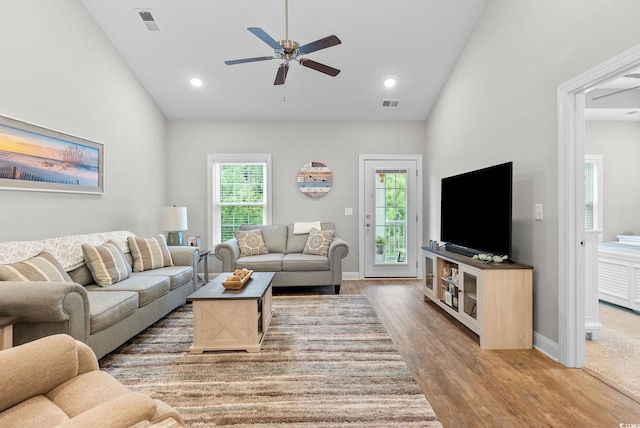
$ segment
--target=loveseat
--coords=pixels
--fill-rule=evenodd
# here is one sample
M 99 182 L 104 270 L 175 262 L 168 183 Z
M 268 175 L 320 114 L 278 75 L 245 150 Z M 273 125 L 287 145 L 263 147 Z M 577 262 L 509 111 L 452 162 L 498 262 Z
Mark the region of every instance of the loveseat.
M 51 334 L 65 333 L 90 346 L 97 358 L 101 358 L 185 302 L 187 296 L 197 289 L 197 275 L 198 249 L 194 247 L 167 247 L 163 235 L 147 238 L 141 238 L 128 231 L 109 232 L 67 236 L 36 241 L 20 241 L 0 243 L 0 316 L 23 317 L 13 328 L 13 342 L 16 346 Z
M 342 259 L 349 254 L 349 246 L 344 240 L 335 236 L 335 225 L 331 222 L 300 222 L 287 225 L 242 225 L 236 233 L 237 237 L 215 245 L 214 254 L 222 263 L 222 272 L 232 272 L 238 268 L 245 268 L 256 271 L 268 271 L 275 272 L 272 287 L 309 286 L 334 286 L 336 294 L 339 294 L 342 278 Z M 243 241 L 248 250 L 241 252 Z M 248 233 L 257 230 L 257 234 Z
M 74 427 L 83 428 L 88 427 L 115 428 L 137 426 L 184 426 L 183 420 L 177 412 L 167 404 L 141 393 L 131 391 L 104 371 L 100 370 L 95 355 L 89 347 L 67 335 L 60 334 L 49 336 L 0 352 L 0 426 L 7 427 L 69 428 Z

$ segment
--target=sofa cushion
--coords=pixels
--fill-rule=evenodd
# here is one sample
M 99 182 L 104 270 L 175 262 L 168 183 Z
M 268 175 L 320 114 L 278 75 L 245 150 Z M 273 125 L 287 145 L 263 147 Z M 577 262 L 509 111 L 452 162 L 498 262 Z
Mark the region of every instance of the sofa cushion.
M 128 392 L 128 393 L 102 403 L 66 421 L 56 428 L 82 428 L 99 426 L 101 428 L 140 427 L 155 427 L 166 426 L 159 420 L 160 425 L 151 424 L 146 422 L 152 421 L 157 413 L 157 401 L 142 393 L 138 392 Z
M 44 428 L 55 427 L 69 419 L 65 412 L 43 395 L 37 395 L 18 404 L 0 413 L 0 427 L 33 427 Z
M 90 285 L 85 288 L 89 291 L 93 291 L 97 292 L 102 291 L 106 292 L 115 291 L 130 291 L 138 294 L 138 307 L 142 307 L 170 291 L 170 281 L 169 277 L 161 276 L 142 275 L 138 272 L 134 272 L 127 280 L 113 285 L 107 289 L 102 289 L 94 285 Z
M 84 243 L 81 246 L 87 265 L 93 277 L 97 284 L 104 287 L 112 285 L 129 277 L 131 273 L 131 267 L 127 262 L 123 253 L 118 244 L 113 241 L 108 241 L 100 246 L 96 246 Z
M 172 290 L 193 279 L 193 269 L 189 266 L 172 266 L 141 272 L 136 272 L 134 276 L 159 276 L 168 277 L 170 280 L 170 289 Z
M 246 268 L 252 270 L 266 272 L 276 272 L 282 270 L 282 259 L 284 255 L 280 253 L 270 253 L 268 254 L 243 257 L 239 258 L 236 262 L 236 268 Z
M 87 293 L 90 305 L 90 334 L 94 334 L 114 324 L 135 312 L 138 307 L 138 293 L 130 291 L 112 291 L 108 288 L 100 288 L 94 285 L 99 291 L 88 291 Z
M 327 256 L 323 256 L 298 253 L 285 254 L 282 260 L 282 271 L 318 271 L 329 270 L 329 260 Z
M 240 226 L 240 230 L 260 229 L 262 232 L 262 238 L 270 253 L 287 253 L 287 226 L 276 224 L 264 224 L 260 225 L 250 224 L 244 224 Z
M 103 403 L 130 392 L 130 390 L 106 372 L 98 370 L 86 373 L 75 377 L 61 384 L 46 394 L 46 397 L 59 407 L 71 418 Z
M 0 367 L 2 367 L 3 378 L 0 382 L 0 412 L 23 401 L 35 396 L 47 393 L 47 392 L 77 375 L 78 366 L 75 340 L 69 336 L 64 340 L 60 340 L 60 334 L 46 337 L 34 342 L 29 342 L 22 345 L 7 349 L 0 352 Z M 29 383 L 23 380 L 29 378 Z
M 131 236 L 127 238 L 133 259 L 133 272 L 139 272 L 174 265 L 163 234 L 158 235 L 150 238 L 142 238 Z
M 262 232 L 260 229 L 244 230 L 233 231 L 237 241 L 241 257 L 265 254 L 269 253 L 269 250 L 264 241 Z
M 308 234 L 313 228 L 321 230 L 321 222 L 319 221 L 314 221 L 312 222 L 295 222 L 293 225 L 293 233 L 297 235 L 302 234 Z
M 307 254 L 324 256 L 328 255 L 329 247 L 333 239 L 335 232 L 334 230 L 325 230 L 311 229 L 304 247 L 303 253 Z
M 59 281 L 72 282 L 70 277 L 53 255 L 44 250 L 36 256 L 24 261 L 11 264 L 0 265 L 0 280 L 7 281 Z

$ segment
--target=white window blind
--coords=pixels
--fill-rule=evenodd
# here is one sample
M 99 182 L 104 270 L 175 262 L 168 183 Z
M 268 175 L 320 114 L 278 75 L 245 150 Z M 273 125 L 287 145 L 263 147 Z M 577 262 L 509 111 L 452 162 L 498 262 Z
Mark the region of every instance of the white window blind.
M 603 156 L 598 154 L 586 154 L 584 165 L 584 216 L 585 230 L 598 229 L 603 230 Z
M 227 158 L 214 159 L 212 163 L 212 206 L 213 210 L 212 221 L 213 239 L 214 245 L 234 237 L 233 232 L 243 224 L 268 224 L 270 220 L 269 170 L 271 157 L 259 159 L 239 155 L 229 158 L 227 154 Z

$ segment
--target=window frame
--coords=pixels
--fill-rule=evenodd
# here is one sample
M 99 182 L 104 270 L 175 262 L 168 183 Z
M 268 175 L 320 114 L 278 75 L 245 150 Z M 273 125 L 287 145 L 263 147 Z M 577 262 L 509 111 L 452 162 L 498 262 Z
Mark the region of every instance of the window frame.
M 266 183 L 264 183 L 265 199 L 265 224 L 271 224 L 272 220 L 272 160 L 271 154 L 209 154 L 207 157 L 207 171 L 208 175 L 207 186 L 208 199 L 207 222 L 207 234 L 210 244 L 211 249 L 220 242 L 219 209 L 217 202 L 217 196 L 216 168 L 217 164 L 230 163 L 237 163 L 241 164 L 250 163 L 261 163 L 265 164 L 266 172 Z
M 593 165 L 593 173 L 592 180 L 594 181 L 593 188 L 594 195 L 593 196 L 593 230 L 603 230 L 604 225 L 603 206 L 604 206 L 603 199 L 603 179 L 604 175 L 603 168 L 603 154 L 584 154 L 584 164 L 589 163 Z M 585 201 L 583 201 L 583 209 L 586 208 Z M 600 236 L 602 240 L 602 234 Z

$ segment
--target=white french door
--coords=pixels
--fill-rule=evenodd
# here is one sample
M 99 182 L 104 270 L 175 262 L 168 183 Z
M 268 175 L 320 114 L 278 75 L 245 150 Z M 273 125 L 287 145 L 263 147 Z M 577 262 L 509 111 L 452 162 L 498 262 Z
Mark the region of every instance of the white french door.
M 361 213 L 362 217 L 361 235 L 362 235 L 360 252 L 364 277 L 418 277 L 417 255 L 418 251 L 418 236 L 422 234 L 418 227 L 418 212 L 420 197 L 418 190 L 420 186 L 417 178 L 418 166 L 418 159 L 365 159 L 361 163 L 361 181 L 363 181 L 363 196 Z

